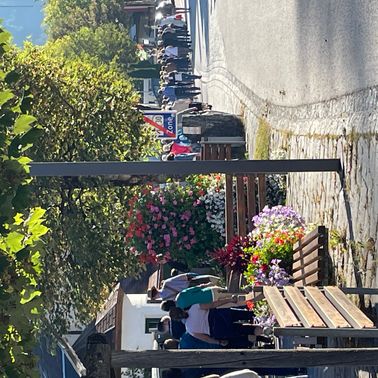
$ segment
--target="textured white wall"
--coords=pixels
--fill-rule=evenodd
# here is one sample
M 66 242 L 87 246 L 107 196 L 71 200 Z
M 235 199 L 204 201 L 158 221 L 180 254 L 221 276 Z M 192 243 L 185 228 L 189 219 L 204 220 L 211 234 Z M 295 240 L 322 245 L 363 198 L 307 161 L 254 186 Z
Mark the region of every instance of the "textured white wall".
M 217 21 L 221 23 L 224 52 L 227 62 L 227 69 L 253 91 L 259 97 L 279 105 L 291 106 L 321 101 L 378 84 L 378 32 L 378 2 L 374 0 L 301 0 L 223 0 L 216 2 L 216 11 Z M 227 22 L 221 21 L 227 14 Z

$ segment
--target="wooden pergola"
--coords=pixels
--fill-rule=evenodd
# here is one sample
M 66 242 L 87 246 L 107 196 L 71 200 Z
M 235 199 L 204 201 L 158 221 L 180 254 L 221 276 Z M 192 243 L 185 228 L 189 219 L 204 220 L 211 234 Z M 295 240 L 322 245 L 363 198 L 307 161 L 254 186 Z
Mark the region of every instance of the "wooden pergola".
M 93 345 L 88 351 L 94 356 L 93 360 L 98 362 L 88 369 L 89 377 L 110 378 L 110 367 L 117 368 L 146 368 L 155 367 L 159 368 L 221 367 L 240 369 L 244 368 L 271 367 L 273 361 L 275 367 L 297 367 L 328 366 L 378 366 L 378 348 L 321 349 L 301 350 L 187 350 L 169 351 L 165 350 L 131 351 L 110 351 L 110 345 Z M 298 159 L 296 160 L 270 160 L 258 161 L 254 160 L 222 161 L 207 160 L 203 161 L 133 162 L 34 162 L 30 164 L 30 174 L 34 177 L 100 177 L 111 179 L 134 176 L 152 176 L 181 177 L 196 174 L 206 174 L 215 173 L 233 175 L 268 174 L 281 174 L 297 172 L 334 172 L 338 174 L 343 189 L 343 169 L 339 159 Z

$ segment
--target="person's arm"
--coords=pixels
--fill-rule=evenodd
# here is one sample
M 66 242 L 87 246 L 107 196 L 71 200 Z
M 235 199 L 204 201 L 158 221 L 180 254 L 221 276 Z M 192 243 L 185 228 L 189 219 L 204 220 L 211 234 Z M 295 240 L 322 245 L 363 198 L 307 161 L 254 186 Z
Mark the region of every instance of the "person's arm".
M 210 309 L 218 307 L 224 305 L 228 303 L 236 303 L 235 299 L 234 299 L 230 297 L 229 298 L 225 298 L 214 301 L 210 303 L 202 304 L 200 304 L 201 309 L 207 310 Z
M 192 336 L 200 340 L 210 344 L 222 345 L 222 341 L 225 342 L 222 340 L 216 340 L 218 339 L 213 338 L 206 334 L 202 333 L 193 333 Z

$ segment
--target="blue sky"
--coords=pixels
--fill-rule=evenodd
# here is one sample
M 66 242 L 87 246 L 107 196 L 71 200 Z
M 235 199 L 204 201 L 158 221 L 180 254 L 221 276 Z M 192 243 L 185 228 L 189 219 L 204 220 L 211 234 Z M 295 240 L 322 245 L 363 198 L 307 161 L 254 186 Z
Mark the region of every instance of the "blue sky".
M 29 39 L 36 44 L 42 44 L 45 42 L 46 38 L 42 28 L 43 13 L 42 8 L 42 0 L 0 0 L 0 19 L 2 19 L 2 23 L 5 28 L 13 34 L 13 42 L 19 46 L 22 46 L 24 40 Z M 28 7 L 19 7 L 25 5 Z

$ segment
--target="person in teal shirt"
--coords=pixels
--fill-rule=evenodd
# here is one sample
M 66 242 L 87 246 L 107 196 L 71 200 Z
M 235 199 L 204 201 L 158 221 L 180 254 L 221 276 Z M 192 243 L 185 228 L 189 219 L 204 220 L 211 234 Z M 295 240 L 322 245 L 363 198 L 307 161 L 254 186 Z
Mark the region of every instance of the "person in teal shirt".
M 210 286 L 210 287 L 206 284 L 193 287 L 190 287 L 181 291 L 176 298 L 176 307 L 183 309 L 189 308 L 192 304 L 208 304 L 209 308 L 213 308 L 229 303 L 237 303 L 238 299 L 238 296 L 231 293 L 228 293 L 226 289 L 220 287 L 214 286 Z

